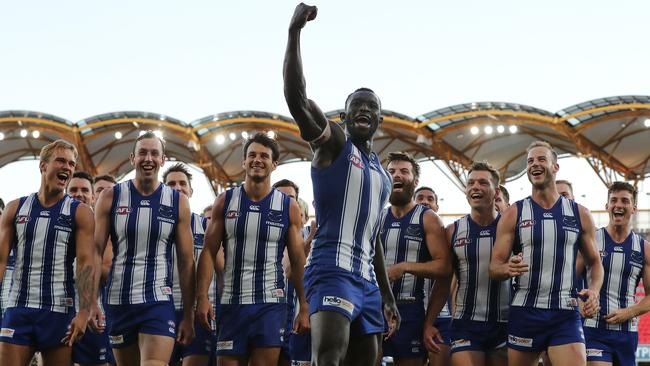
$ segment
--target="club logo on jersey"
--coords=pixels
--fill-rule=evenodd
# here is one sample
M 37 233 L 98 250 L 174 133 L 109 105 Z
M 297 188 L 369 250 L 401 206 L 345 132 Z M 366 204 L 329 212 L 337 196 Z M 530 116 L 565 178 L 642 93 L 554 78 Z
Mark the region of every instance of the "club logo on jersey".
M 348 157 L 349 161 L 356 167 L 360 169 L 364 169 L 364 165 L 362 160 L 359 156 L 352 154 L 351 153 Z
M 56 224 L 62 226 L 70 228 L 72 225 L 72 217 L 68 215 L 60 215 L 57 219 Z
M 161 205 L 159 208 L 159 215 L 166 218 L 172 218 L 173 214 L 173 209 L 171 206 Z
M 480 236 L 490 236 L 491 234 L 491 230 L 484 230 L 480 231 Z
M 407 235 L 412 236 L 421 237 L 422 233 L 422 232 L 419 226 L 417 225 L 411 225 L 407 227 L 406 233 Z
M 508 342 L 511 344 L 524 347 L 532 347 L 533 342 L 532 338 L 527 338 L 519 337 L 511 335 L 508 335 Z
M 40 216 L 44 216 L 48 217 L 50 216 L 50 212 L 48 211 L 41 211 L 40 214 Z
M 150 206 L 150 200 L 141 200 L 140 203 L 141 206 Z
M 577 221 L 575 217 L 568 216 L 564 216 L 563 219 L 563 226 L 565 226 L 577 228 Z
M 519 228 L 526 228 L 531 227 L 535 225 L 535 220 L 522 220 L 519 225 Z
M 250 205 L 249 208 L 251 211 L 258 211 L 260 210 L 260 206 L 258 205 Z
M 543 213 L 543 218 L 547 219 L 551 219 L 553 218 L 553 214 L 550 212 L 547 212 Z
M 229 219 L 234 219 L 239 217 L 240 215 L 241 214 L 237 211 L 231 210 L 226 213 L 226 218 Z
M 344 310 L 352 315 L 355 307 L 351 302 L 342 298 L 334 296 L 324 296 L 322 301 L 322 305 L 336 307 Z
M 16 217 L 16 224 L 26 224 L 30 219 L 30 217 L 28 216 L 21 215 Z
M 268 213 L 268 220 L 274 222 L 281 222 L 282 220 L 282 212 L 280 211 L 273 211 L 273 210 Z
M 194 237 L 194 246 L 199 248 L 203 247 L 204 241 L 204 235 L 202 234 L 195 234 Z
M 115 213 L 118 215 L 125 215 L 130 213 L 131 212 L 131 208 L 127 206 L 118 206 L 117 208 L 116 206 Z
M 631 261 L 636 263 L 641 264 L 644 262 L 644 259 L 641 253 L 637 251 L 632 251 L 630 255 Z
M 15 331 L 14 329 L 8 328 L 1 328 L 0 331 L 0 337 L 13 338 Z
M 461 247 L 467 245 L 469 245 L 471 242 L 472 241 L 468 238 L 459 238 L 454 241 L 454 247 Z

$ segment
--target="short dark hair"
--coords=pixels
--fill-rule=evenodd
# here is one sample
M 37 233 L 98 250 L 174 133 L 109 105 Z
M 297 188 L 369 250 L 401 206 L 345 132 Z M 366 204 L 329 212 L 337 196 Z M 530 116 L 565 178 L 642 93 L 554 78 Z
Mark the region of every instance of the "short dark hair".
M 498 171 L 491 164 L 486 161 L 480 162 L 473 162 L 468 171 L 468 176 L 474 171 L 488 171 L 490 174 L 495 187 L 499 187 L 500 181 L 500 175 Z
M 170 173 L 175 172 L 183 173 L 187 178 L 189 186 L 191 187 L 192 174 L 188 170 L 187 166 L 182 163 L 176 163 L 167 169 L 163 174 L 163 182 L 166 182 L 167 178 L 167 177 Z
M 503 196 L 508 203 L 510 202 L 510 196 L 508 191 L 504 185 L 499 185 L 499 188 L 502 193 Z
M 568 186 L 572 194 L 573 194 L 573 187 L 571 182 L 567 180 L 564 180 L 560 179 L 555 181 L 556 185 L 559 184 L 564 184 Z
M 360 87 L 348 95 L 345 102 L 345 107 L 346 109 L 349 102 L 353 95 L 359 92 L 369 92 L 375 95 L 379 101 L 380 107 L 381 109 L 381 101 L 379 97 L 377 95 L 372 89 L 364 87 Z
M 622 191 L 624 190 L 630 192 L 633 198 L 633 202 L 636 206 L 638 192 L 636 188 L 632 185 L 629 183 L 621 181 L 616 181 L 609 185 L 608 190 L 608 201 L 611 194 L 615 192 Z
M 155 134 L 153 130 L 145 130 L 147 131 L 142 131 L 142 133 L 136 138 L 133 149 L 133 153 L 135 154 L 135 146 L 136 148 L 138 142 L 144 139 L 150 139 L 150 138 L 159 140 L 160 141 L 162 149 L 162 154 L 165 155 L 166 148 L 166 144 L 163 138 L 162 138 Z
M 438 203 L 438 196 L 436 192 L 431 188 L 427 186 L 419 186 L 414 192 L 414 197 L 417 196 L 418 192 L 419 192 L 423 190 L 428 190 L 432 192 L 435 198 L 435 202 Z
M 286 179 L 283 179 L 278 181 L 272 185 L 273 188 L 286 187 L 291 187 L 295 190 L 296 194 L 296 199 L 298 199 L 299 192 L 299 188 L 297 184 L 290 180 Z
M 94 180 L 92 176 L 88 173 L 84 171 L 77 171 L 73 174 L 72 178 L 76 178 L 85 179 L 89 181 L 91 185 L 91 188 L 94 184 Z
M 416 179 L 418 179 L 420 175 L 420 166 L 408 152 L 392 152 L 388 154 L 387 162 L 388 161 L 387 165 L 394 161 L 403 161 L 410 162 L 412 166 L 412 171 Z
M 538 141 L 534 141 L 526 148 L 526 153 L 528 153 L 534 148 L 539 147 L 543 147 L 548 149 L 552 154 L 553 159 L 554 159 L 553 163 L 557 162 L 558 158 L 558 154 L 557 153 L 554 149 L 549 143 L 545 141 L 537 140 Z
M 247 150 L 249 146 L 253 143 L 257 143 L 262 145 L 272 150 L 272 159 L 274 162 L 279 160 L 279 146 L 276 140 L 269 137 L 266 133 L 262 132 L 258 132 L 246 141 L 243 148 L 244 158 L 245 159 L 247 155 Z
M 117 182 L 115 178 L 111 175 L 106 174 L 104 175 L 99 175 L 94 178 L 94 183 L 98 183 L 97 182 L 102 180 L 110 182 L 114 184 L 117 184 Z

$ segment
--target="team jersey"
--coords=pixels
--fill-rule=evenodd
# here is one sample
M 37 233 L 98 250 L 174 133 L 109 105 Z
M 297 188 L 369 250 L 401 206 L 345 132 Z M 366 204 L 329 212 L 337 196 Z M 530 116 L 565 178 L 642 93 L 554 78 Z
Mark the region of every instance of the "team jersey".
M 515 278 L 513 299 L 510 305 L 546 309 L 560 309 L 573 310 L 577 308 L 575 265 L 579 241 L 582 230 L 578 206 L 575 202 L 564 197 L 560 196 L 554 205 L 548 210 L 541 207 L 530 197 L 517 202 L 518 215 L 515 228 L 514 253 L 523 252 L 523 262 L 529 264 L 529 271 Z
M 371 282 L 376 283 L 373 262 L 375 240 L 378 232 L 381 212 L 386 205 L 391 189 L 391 178 L 381 165 L 378 156 L 374 153 L 367 155 L 347 139 L 342 150 L 329 167 L 319 169 L 312 167 L 311 171 L 318 228 L 312 245 L 312 249 L 307 261 L 307 266 L 332 268 L 337 267 L 350 272 Z
M 179 215 L 179 193 L 167 186 L 161 183 L 151 195 L 144 196 L 139 193 L 131 180 L 114 185 L 111 212 L 110 232 L 114 255 L 107 287 L 107 303 L 113 305 L 137 304 L 164 301 L 171 301 L 172 289 L 171 277 L 172 265 L 171 256 Z
M 194 213 L 191 213 L 191 229 L 193 237 L 193 255 L 195 266 L 195 270 L 198 265 L 199 257 L 204 245 L 204 237 L 207 226 L 207 219 L 204 217 Z M 182 310 L 183 308 L 179 274 L 177 262 L 176 251 L 172 249 L 172 263 L 173 267 L 172 276 L 172 288 L 174 305 L 176 310 Z M 216 283 L 215 276 L 213 275 L 208 294 L 209 301 L 214 304 L 216 297 Z
M 36 192 L 28 196 L 20 198 L 14 221 L 15 233 L 13 246 L 15 250 L 15 267 L 7 307 L 22 307 L 40 309 L 63 313 L 74 311 L 74 283 L 73 262 L 76 256 L 75 227 L 76 210 L 80 202 L 66 195 L 50 208 L 43 208 L 39 200 Z
M 585 318 L 584 326 L 611 330 L 632 331 L 636 332 L 638 328 L 638 316 L 619 324 L 609 324 L 602 317 L 618 309 L 626 308 L 635 304 L 635 292 L 641 278 L 645 260 L 644 239 L 634 232 L 630 233 L 622 243 L 615 243 L 605 228 L 600 228 L 596 233 L 596 244 L 600 254 L 604 269 L 604 281 L 599 295 L 600 311 L 594 318 Z
M 421 205 L 416 205 L 409 212 L 399 219 L 394 216 L 390 207 L 383 210 L 381 222 L 380 235 L 383 247 L 386 267 L 402 262 L 413 262 L 422 263 L 432 260 L 425 239 L 425 231 L 423 223 L 424 212 L 429 209 Z M 423 302 L 425 296 L 424 289 L 424 278 L 405 273 L 402 277 L 393 282 L 392 291 L 397 301 L 416 301 Z
M 286 301 L 284 287 L 284 277 L 282 265 L 282 258 L 290 224 L 289 219 L 290 197 L 275 189 L 259 202 L 252 201 L 247 195 L 243 185 L 226 191 L 224 210 L 224 235 L 223 242 L 225 259 L 224 278 L 224 286 L 220 304 L 243 304 L 282 303 Z
M 487 226 L 481 226 L 472 220 L 470 215 L 466 215 L 454 222 L 454 231 L 451 241 L 455 272 L 458 282 L 458 289 L 456 295 L 456 307 L 453 317 L 457 319 L 488 322 L 506 322 L 508 318 L 508 312 L 510 297 L 510 280 L 500 281 L 491 280 L 489 276 L 489 268 L 492 251 L 496 236 L 496 229 L 500 216 Z

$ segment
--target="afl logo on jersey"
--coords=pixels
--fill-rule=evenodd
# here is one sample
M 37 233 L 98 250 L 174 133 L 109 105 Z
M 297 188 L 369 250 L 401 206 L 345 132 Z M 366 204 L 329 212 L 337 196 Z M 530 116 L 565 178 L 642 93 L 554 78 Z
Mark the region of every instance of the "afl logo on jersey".
M 17 224 L 26 224 L 30 219 L 30 217 L 28 216 L 24 216 L 20 215 L 22 216 L 17 216 L 16 221 Z
M 130 213 L 131 212 L 131 208 L 127 206 L 119 206 L 115 209 L 115 213 L 118 215 L 125 215 Z
M 349 161 L 356 167 L 360 169 L 364 169 L 364 165 L 362 160 L 359 156 L 352 154 L 351 153 L 348 157 Z
M 226 218 L 229 219 L 234 219 L 239 217 L 240 215 L 241 214 L 237 211 L 235 211 L 231 210 L 226 213 Z
M 535 220 L 522 220 L 519 225 L 519 228 L 526 228 L 531 227 L 535 225 Z
M 454 247 L 461 247 L 467 245 L 471 243 L 471 240 L 467 238 L 463 238 L 455 240 L 454 245 Z

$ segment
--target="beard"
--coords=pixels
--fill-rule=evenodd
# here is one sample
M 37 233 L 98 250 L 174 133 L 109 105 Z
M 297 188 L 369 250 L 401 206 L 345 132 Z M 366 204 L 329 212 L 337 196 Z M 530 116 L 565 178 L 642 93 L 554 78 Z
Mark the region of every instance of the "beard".
M 403 206 L 409 203 L 413 198 L 415 187 L 413 180 L 409 182 L 403 182 L 402 192 L 397 192 L 391 191 L 390 198 L 389 196 L 389 201 L 391 205 L 398 206 Z

